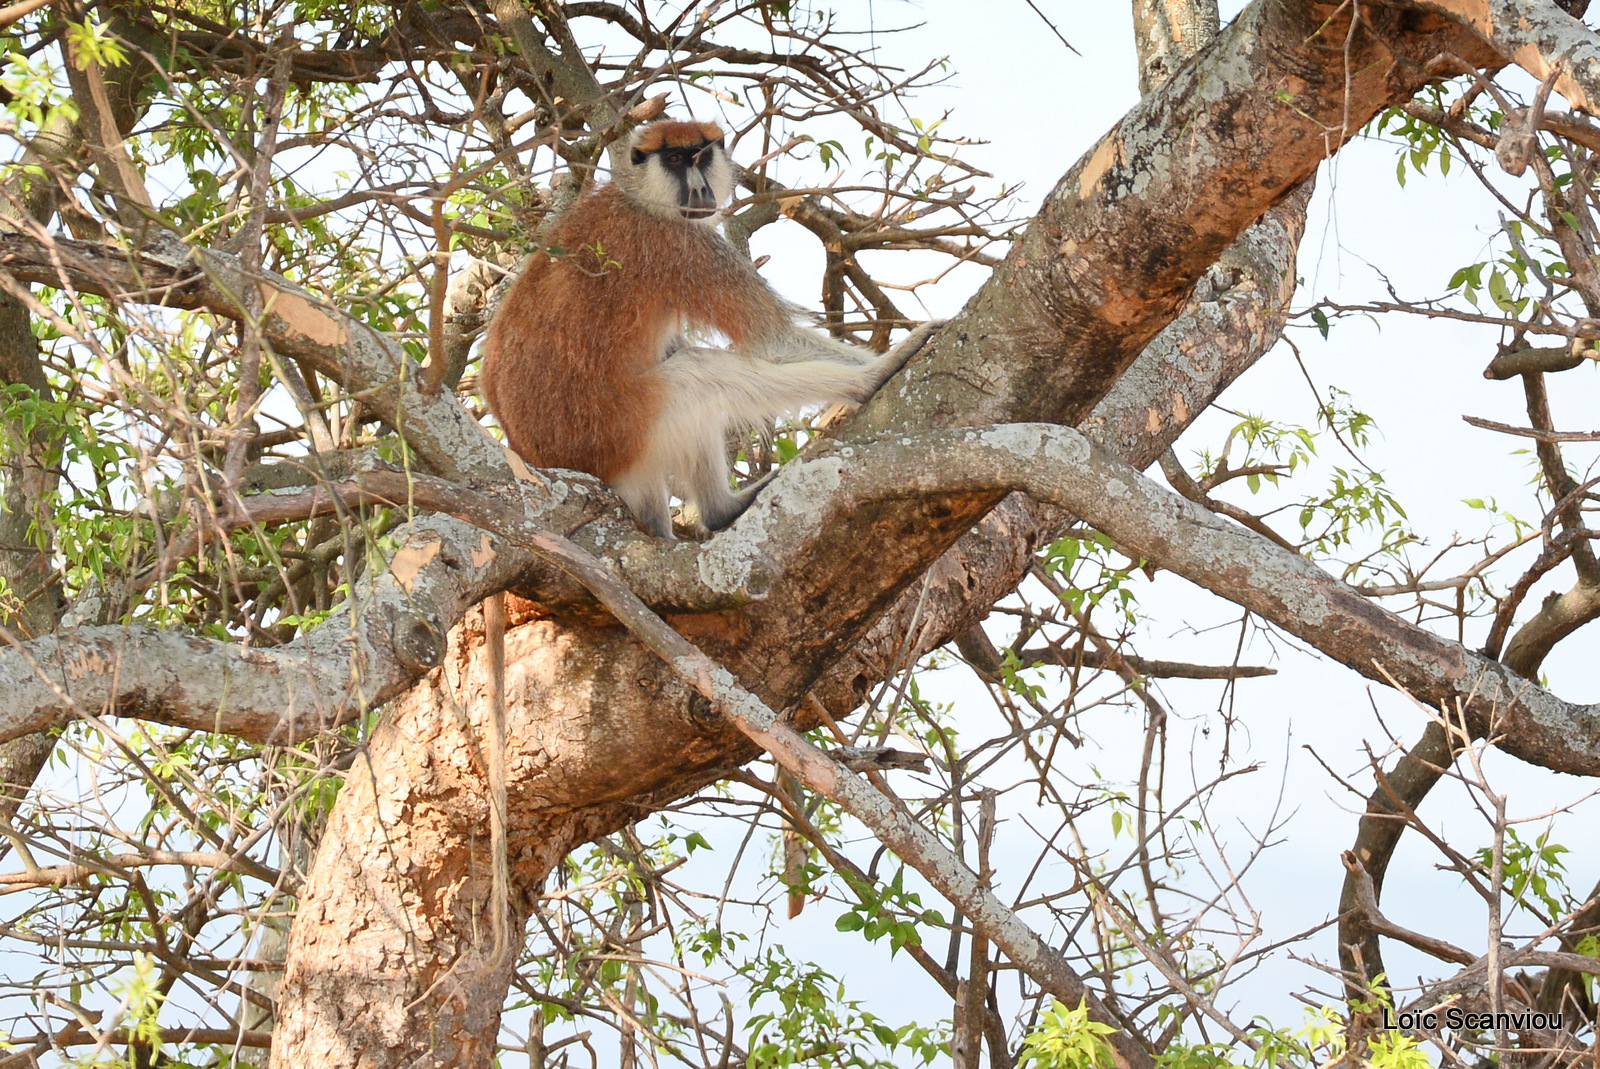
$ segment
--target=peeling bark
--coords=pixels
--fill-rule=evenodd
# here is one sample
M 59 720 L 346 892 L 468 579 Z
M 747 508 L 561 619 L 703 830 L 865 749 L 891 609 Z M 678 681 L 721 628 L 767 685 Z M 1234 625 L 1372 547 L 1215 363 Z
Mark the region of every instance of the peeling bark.
M 1583 21 L 1551 0 L 1411 0 L 1406 6 L 1447 16 L 1473 32 L 1478 41 L 1541 82 L 1554 75 L 1556 88 L 1576 109 L 1595 114 L 1600 96 L 1600 43 Z

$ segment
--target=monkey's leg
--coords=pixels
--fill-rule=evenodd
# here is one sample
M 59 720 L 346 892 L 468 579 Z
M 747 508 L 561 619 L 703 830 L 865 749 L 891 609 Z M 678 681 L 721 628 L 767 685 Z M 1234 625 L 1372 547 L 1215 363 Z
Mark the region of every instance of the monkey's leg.
M 658 536 L 670 538 L 674 535 L 665 476 L 645 462 L 641 462 L 615 480 L 611 486 L 624 501 L 639 522 Z
M 698 462 L 686 472 L 682 480 L 684 497 L 689 509 L 709 531 L 722 530 L 747 509 L 760 491 L 777 473 L 772 472 L 737 491 L 729 490 L 730 475 L 723 432 L 719 428 L 717 434 L 705 436 Z
M 717 348 L 685 348 L 674 351 L 653 372 L 664 385 L 665 400 L 641 467 L 665 473 L 675 479 L 690 509 L 708 530 L 723 529 L 748 507 L 766 480 L 736 492 L 730 490 L 724 431 L 730 425 L 754 426 L 772 417 L 811 405 L 865 399 L 873 387 L 874 365 L 846 364 L 824 360 L 776 364 Z
M 642 467 L 679 479 L 686 499 L 708 530 L 720 530 L 745 510 L 766 481 L 731 492 L 722 432 L 729 425 L 754 426 L 769 418 L 816 404 L 864 401 L 921 346 L 938 326 L 925 326 L 890 353 L 865 363 L 820 359 L 776 363 L 717 348 L 683 348 L 672 352 L 652 373 L 660 377 L 667 395 Z M 815 339 L 836 347 L 840 344 L 816 335 Z
M 729 488 L 729 472 L 721 433 L 714 436 L 706 435 L 699 461 L 682 478 L 682 490 L 688 510 L 709 530 L 716 531 L 726 527 L 747 507 L 754 495 L 736 494 Z

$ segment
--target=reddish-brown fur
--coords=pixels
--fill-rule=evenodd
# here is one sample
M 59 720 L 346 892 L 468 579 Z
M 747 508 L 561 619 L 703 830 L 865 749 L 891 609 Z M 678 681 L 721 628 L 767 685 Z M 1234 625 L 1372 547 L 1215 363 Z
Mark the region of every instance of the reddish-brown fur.
M 719 330 L 735 346 L 786 327 L 788 310 L 754 270 L 708 226 L 648 211 L 613 184 L 583 197 L 554 223 L 546 239 L 548 249 L 531 255 L 488 331 L 481 379 L 483 391 L 512 448 L 533 466 L 575 468 L 612 482 L 639 459 L 662 406 L 661 386 L 649 373 L 663 358 L 663 342 L 686 326 Z M 707 136 L 699 123 L 663 123 L 647 129 L 647 135 L 698 141 Z
M 717 123 L 677 122 L 659 122 L 643 128 L 632 147 L 639 151 L 648 153 L 657 151 L 663 147 L 674 148 L 694 146 L 719 140 L 724 136 L 721 128 Z

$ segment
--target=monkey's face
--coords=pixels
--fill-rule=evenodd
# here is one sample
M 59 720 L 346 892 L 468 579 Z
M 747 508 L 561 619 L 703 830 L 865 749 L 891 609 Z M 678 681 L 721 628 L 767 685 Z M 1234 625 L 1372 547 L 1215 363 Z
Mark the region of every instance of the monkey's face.
M 733 191 L 733 170 L 727 154 L 720 128 L 711 123 L 661 122 L 642 128 L 634 139 L 631 155 L 633 170 L 630 192 L 652 210 L 674 213 L 691 220 L 710 222 Z

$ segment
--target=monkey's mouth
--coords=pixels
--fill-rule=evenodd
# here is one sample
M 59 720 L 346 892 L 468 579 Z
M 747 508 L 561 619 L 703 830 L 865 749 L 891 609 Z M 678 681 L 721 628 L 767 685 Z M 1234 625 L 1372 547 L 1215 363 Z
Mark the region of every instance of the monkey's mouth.
M 701 220 L 709 218 L 716 214 L 716 209 L 680 207 L 681 214 L 686 218 L 692 220 Z

